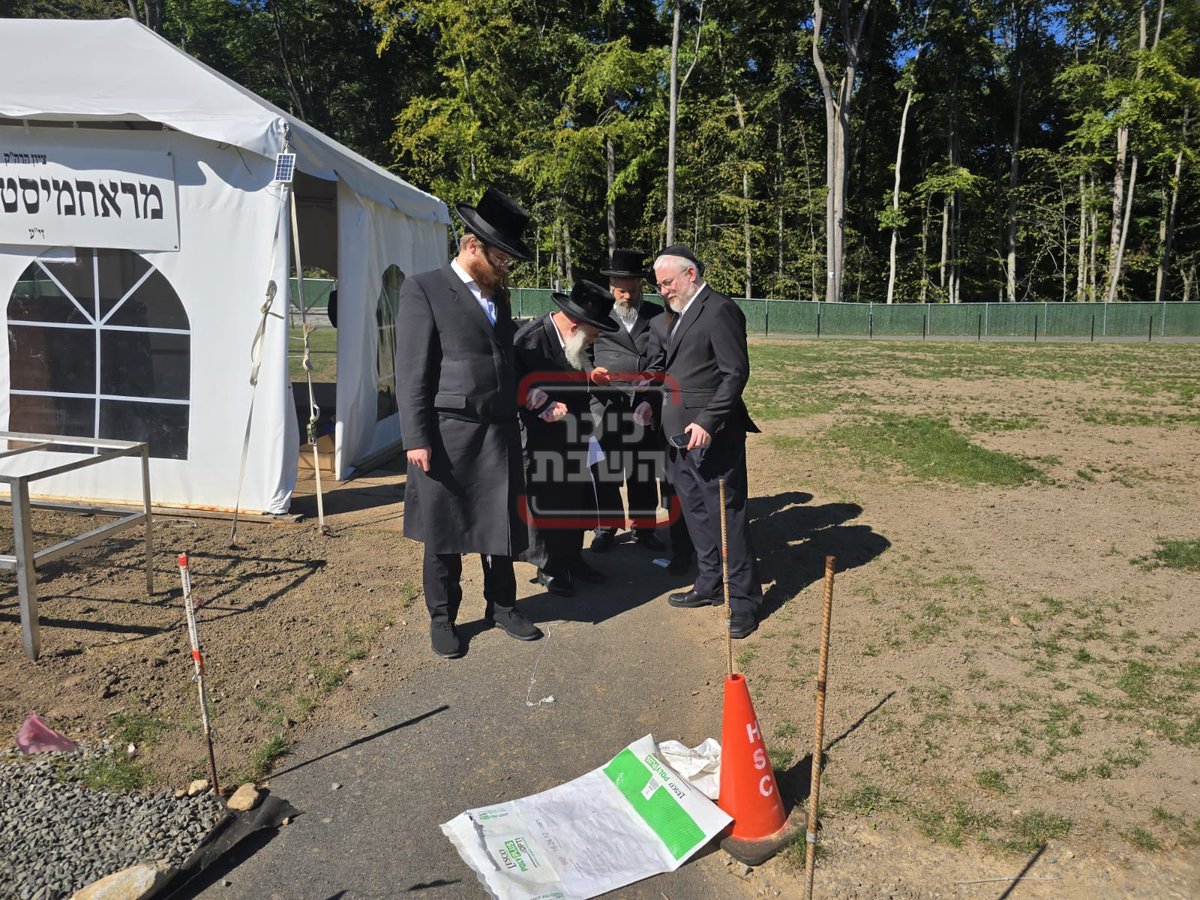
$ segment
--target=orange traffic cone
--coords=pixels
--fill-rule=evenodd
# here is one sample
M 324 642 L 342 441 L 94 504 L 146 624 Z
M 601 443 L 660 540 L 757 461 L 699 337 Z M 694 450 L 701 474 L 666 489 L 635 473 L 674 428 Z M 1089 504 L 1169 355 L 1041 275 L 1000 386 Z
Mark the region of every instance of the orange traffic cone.
M 787 816 L 744 676 L 733 673 L 725 681 L 720 780 L 718 806 L 734 819 L 729 835 L 720 844 L 731 856 L 748 865 L 759 865 L 792 841 L 802 828 L 800 818 Z

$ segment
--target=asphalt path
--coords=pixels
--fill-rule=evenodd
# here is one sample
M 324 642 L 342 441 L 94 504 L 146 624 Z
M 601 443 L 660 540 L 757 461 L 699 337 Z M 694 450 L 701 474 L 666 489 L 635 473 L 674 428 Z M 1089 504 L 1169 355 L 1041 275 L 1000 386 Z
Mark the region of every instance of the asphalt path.
M 665 593 L 689 585 L 653 564 L 653 554 L 631 544 L 620 544 L 604 556 L 585 555 L 610 578 L 606 585 L 581 585 L 576 599 L 557 598 L 525 583 L 533 569 L 517 565 L 521 608 L 547 632 L 542 641 L 520 642 L 495 629 L 481 630 L 482 605 L 478 562 L 464 560 L 465 601 L 459 625 L 470 646 L 461 660 L 441 661 L 430 653 L 424 609 L 409 609 L 406 627 L 390 629 L 392 656 L 418 654 L 419 664 L 364 709 L 358 727 L 330 726 L 313 732 L 277 765 L 269 788 L 303 813 L 273 835 L 249 841 L 191 885 L 186 895 L 216 898 L 380 898 L 412 893 L 433 900 L 487 895 L 438 826 L 466 810 L 543 791 L 602 765 L 629 743 L 647 733 L 693 746 L 709 736 L 719 739 L 725 652 L 720 613 L 712 608 L 681 610 L 667 606 Z M 652 900 L 736 896 L 745 889 L 727 867 L 725 854 L 707 849 L 679 870 L 621 889 L 615 896 Z

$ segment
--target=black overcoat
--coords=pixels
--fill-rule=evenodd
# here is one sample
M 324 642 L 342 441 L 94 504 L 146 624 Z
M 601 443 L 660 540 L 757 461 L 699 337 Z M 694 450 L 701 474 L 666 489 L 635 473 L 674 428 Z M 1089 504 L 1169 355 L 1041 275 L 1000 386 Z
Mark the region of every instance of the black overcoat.
M 424 543 L 428 552 L 443 554 L 476 553 L 516 557 L 527 545 L 527 532 L 518 514 L 517 501 L 524 492 L 513 343 L 514 328 L 508 302 L 497 302 L 497 320 L 494 327 L 464 282 L 448 265 L 407 279 L 400 290 L 397 326 L 397 387 L 402 437 L 406 448 L 431 447 L 432 459 L 429 474 L 409 464 L 405 492 L 405 536 Z
M 554 422 L 544 422 L 537 414 L 544 407 L 531 411 L 521 407 L 522 438 L 525 452 L 526 480 L 530 518 L 530 551 L 524 559 L 540 566 L 546 561 L 539 531 L 544 527 L 578 529 L 594 527 L 595 501 L 590 471 L 587 464 L 589 442 L 594 429 L 590 413 L 590 390 L 585 374 L 570 367 L 557 335 L 551 312 L 523 326 L 515 336 L 515 348 L 518 377 L 523 387 L 543 389 L 551 402 L 563 402 L 569 411 L 564 418 Z

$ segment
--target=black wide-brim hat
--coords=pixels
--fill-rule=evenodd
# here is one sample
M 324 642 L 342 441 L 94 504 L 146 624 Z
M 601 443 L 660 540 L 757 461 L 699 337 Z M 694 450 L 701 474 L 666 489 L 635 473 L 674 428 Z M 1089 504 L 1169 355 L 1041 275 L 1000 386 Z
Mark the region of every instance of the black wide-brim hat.
M 529 212 L 506 194 L 489 186 L 477 206 L 457 202 L 455 207 L 462 219 L 467 231 L 475 235 L 486 244 L 496 247 L 517 259 L 528 261 L 532 258 L 532 253 L 522 239 L 522 234 L 530 219 Z
M 610 316 L 614 303 L 614 298 L 608 290 L 593 282 L 581 278 L 573 284 L 570 294 L 554 291 L 551 296 L 561 309 L 573 320 L 591 325 L 605 332 L 616 332 L 621 326 Z
M 645 261 L 646 251 L 627 249 L 615 249 L 612 255 L 609 268 L 600 270 L 601 274 L 612 277 L 651 278 L 652 274 Z

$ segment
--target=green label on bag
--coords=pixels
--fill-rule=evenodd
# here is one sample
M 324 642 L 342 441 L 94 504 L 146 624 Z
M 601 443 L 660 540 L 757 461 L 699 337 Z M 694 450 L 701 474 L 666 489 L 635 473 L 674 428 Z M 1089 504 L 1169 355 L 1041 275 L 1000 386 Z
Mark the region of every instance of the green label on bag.
M 681 790 L 674 775 L 651 754 L 641 759 L 628 748 L 621 752 L 604 768 L 604 772 L 643 820 L 660 839 L 674 858 L 680 859 L 697 845 L 704 837 L 704 832 L 680 804 L 675 792 Z

